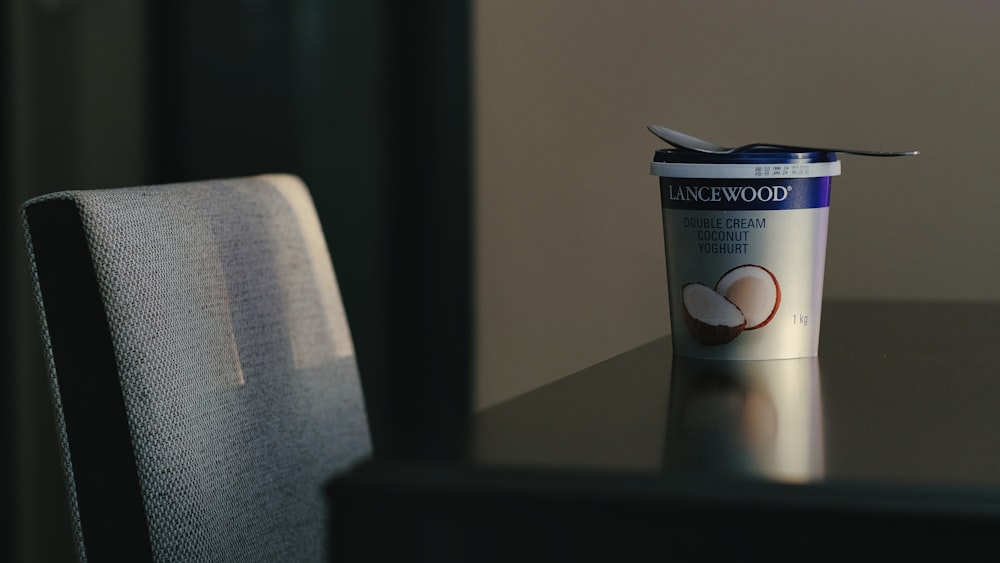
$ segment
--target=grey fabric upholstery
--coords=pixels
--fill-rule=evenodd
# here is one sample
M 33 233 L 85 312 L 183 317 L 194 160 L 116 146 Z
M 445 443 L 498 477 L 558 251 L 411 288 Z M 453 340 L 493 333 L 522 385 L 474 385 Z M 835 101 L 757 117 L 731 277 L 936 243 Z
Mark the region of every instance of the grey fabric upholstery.
M 24 203 L 23 213 L 76 532 L 80 560 L 235 561 L 316 561 L 325 558 L 323 482 L 371 454 L 371 447 L 361 387 L 350 334 L 326 244 L 307 189 L 298 178 L 283 174 L 150 187 L 53 193 Z

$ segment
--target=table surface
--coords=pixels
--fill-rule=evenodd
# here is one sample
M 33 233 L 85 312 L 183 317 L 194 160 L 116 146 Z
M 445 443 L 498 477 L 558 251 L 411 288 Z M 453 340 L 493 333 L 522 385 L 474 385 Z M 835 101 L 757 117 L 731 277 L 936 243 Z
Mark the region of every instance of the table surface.
M 685 561 L 749 559 L 830 560 L 950 560 L 994 548 L 1000 508 L 1000 304 L 829 301 L 824 304 L 820 350 L 817 358 L 754 362 L 706 362 L 674 357 L 669 339 L 661 338 L 478 413 L 472 420 L 467 451 L 446 460 L 375 460 L 333 480 L 327 490 L 331 537 L 373 560 L 443 561 L 442 554 L 478 554 L 473 560 L 640 560 L 655 552 Z
M 485 466 L 594 471 L 670 479 L 707 478 L 719 481 L 789 483 L 799 485 L 844 485 L 906 487 L 910 490 L 966 491 L 981 501 L 983 492 L 997 493 L 996 511 L 1000 513 L 1000 314 L 999 304 L 829 301 L 824 304 L 819 357 L 769 361 L 704 361 L 673 357 L 669 336 L 659 339 L 478 413 L 473 422 L 470 456 L 474 464 Z

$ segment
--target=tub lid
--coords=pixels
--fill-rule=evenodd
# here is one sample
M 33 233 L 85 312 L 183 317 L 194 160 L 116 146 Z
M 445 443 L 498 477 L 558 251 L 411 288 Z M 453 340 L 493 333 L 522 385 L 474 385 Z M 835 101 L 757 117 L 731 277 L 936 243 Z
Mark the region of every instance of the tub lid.
M 658 176 L 680 178 L 801 178 L 837 176 L 841 174 L 840 162 L 836 152 L 828 151 L 817 151 L 797 152 L 778 149 L 757 148 L 724 155 L 711 154 L 679 149 L 661 149 L 656 151 L 650 167 L 650 174 Z

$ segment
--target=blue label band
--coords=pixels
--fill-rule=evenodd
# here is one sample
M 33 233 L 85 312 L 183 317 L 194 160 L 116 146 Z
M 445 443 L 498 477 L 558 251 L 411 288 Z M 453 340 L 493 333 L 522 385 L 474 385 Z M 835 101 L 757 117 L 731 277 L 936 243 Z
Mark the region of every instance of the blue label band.
M 662 207 L 669 209 L 704 210 L 775 210 L 820 208 L 830 206 L 831 177 L 805 178 L 738 179 L 701 179 L 660 177 Z

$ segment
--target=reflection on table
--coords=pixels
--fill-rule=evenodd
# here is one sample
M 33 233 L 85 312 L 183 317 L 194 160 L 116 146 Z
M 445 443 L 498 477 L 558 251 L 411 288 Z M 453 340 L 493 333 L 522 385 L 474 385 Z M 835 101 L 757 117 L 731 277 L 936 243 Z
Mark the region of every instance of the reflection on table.
M 782 481 L 803 482 L 822 478 L 825 474 L 819 362 L 816 357 L 778 360 L 740 361 L 704 360 L 674 357 L 672 369 L 664 461 L 666 471 L 729 474 L 736 476 L 764 477 Z

